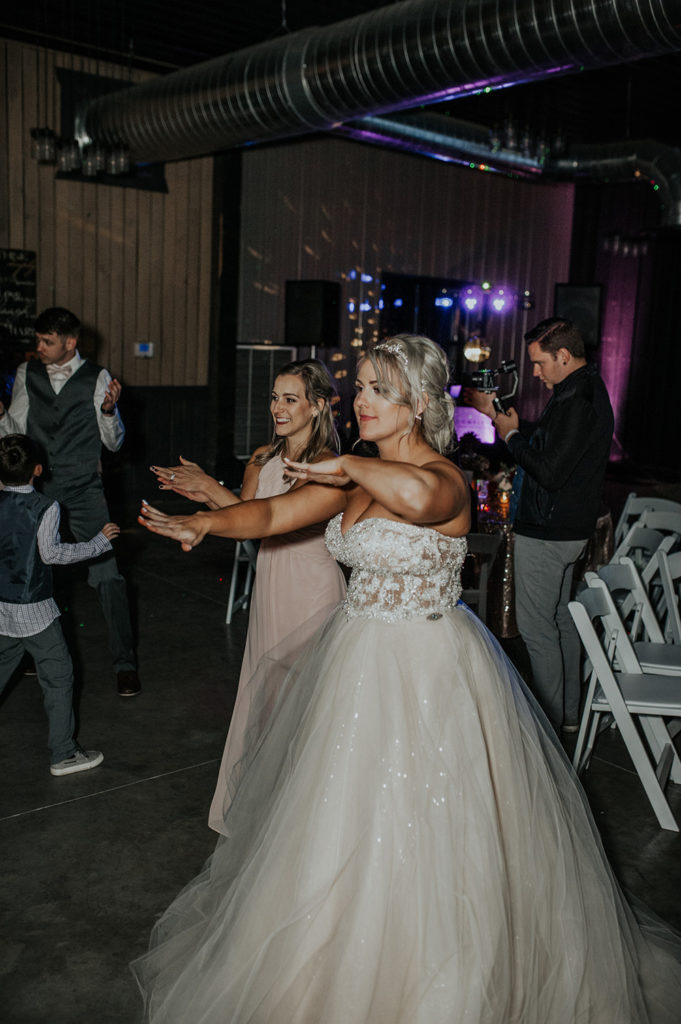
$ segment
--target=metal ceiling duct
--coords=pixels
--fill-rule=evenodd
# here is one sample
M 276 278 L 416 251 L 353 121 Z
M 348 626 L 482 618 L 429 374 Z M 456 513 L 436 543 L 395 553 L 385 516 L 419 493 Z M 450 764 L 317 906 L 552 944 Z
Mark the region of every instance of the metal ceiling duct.
M 547 167 L 547 173 L 572 179 L 583 176 L 602 181 L 632 181 L 653 182 L 658 191 L 661 208 L 661 222 L 663 226 L 681 227 L 681 151 L 677 148 L 664 145 L 653 140 L 636 140 L 617 143 L 573 146 L 565 157 L 550 161 Z
M 681 227 L 681 150 L 653 140 L 630 140 L 614 143 L 571 146 L 567 154 L 542 161 L 513 150 L 494 148 L 488 128 L 430 112 L 410 111 L 386 116 L 368 116 L 345 124 L 336 132 L 356 139 L 438 159 L 527 178 L 541 175 L 572 180 L 581 177 L 607 182 L 630 182 L 653 183 L 657 190 L 661 212 L 660 222 L 664 226 Z
M 441 160 L 527 178 L 541 176 L 545 165 L 533 156 L 526 156 L 517 150 L 493 148 L 488 127 L 428 111 L 403 111 L 388 115 L 369 115 L 349 122 L 333 130 L 335 134 Z
M 174 160 L 216 152 L 227 148 L 330 129 L 364 115 L 398 110 L 487 88 L 493 88 L 588 68 L 607 66 L 681 49 L 681 0 L 405 0 L 330 26 L 299 31 L 94 100 L 85 114 L 87 135 L 109 145 L 124 140 L 136 161 Z

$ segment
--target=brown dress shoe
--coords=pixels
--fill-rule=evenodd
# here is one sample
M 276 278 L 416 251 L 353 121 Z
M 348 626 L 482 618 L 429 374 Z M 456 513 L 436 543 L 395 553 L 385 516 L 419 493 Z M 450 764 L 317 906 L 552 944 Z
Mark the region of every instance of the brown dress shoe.
M 141 686 L 136 670 L 125 670 L 117 673 L 117 680 L 118 694 L 123 697 L 130 697 L 139 694 Z

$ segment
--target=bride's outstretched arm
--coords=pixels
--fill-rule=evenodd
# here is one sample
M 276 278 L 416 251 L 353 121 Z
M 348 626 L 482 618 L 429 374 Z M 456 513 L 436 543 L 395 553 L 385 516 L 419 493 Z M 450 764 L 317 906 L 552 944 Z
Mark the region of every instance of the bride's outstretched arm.
M 189 516 L 168 516 L 143 501 L 138 521 L 152 532 L 178 540 L 186 552 L 195 547 L 209 534 L 238 540 L 255 539 L 284 534 L 328 520 L 345 508 L 347 496 L 345 489 L 328 487 L 315 483 L 293 489 L 289 492 L 270 498 L 248 500 L 218 510 L 200 511 Z
M 410 463 L 346 455 L 314 464 L 296 463 L 284 460 L 292 477 L 342 486 L 351 482 L 360 487 L 385 508 L 409 522 L 420 523 L 439 523 L 455 518 L 468 510 L 470 499 L 465 477 L 457 467 L 434 454 L 433 460 L 419 466 Z

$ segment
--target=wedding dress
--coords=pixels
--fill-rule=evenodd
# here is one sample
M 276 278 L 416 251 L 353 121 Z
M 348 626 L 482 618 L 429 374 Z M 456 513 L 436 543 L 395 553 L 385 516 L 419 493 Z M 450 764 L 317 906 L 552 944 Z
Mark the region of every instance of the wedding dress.
M 584 795 L 548 725 L 493 637 L 459 599 L 466 539 L 449 539 L 431 529 L 380 519 L 361 520 L 343 534 L 341 515 L 329 523 L 326 541 L 333 555 L 354 569 L 346 597 L 285 676 L 276 678 L 277 704 L 261 730 L 255 710 L 238 785 L 226 816 L 226 833 L 200 875 L 180 894 L 155 927 L 149 953 L 134 964 L 153 1024 L 666 1024 L 679 1021 L 681 973 L 673 936 L 655 940 L 635 920 L 607 864 Z M 255 683 L 266 699 L 265 678 L 278 669 L 273 660 Z

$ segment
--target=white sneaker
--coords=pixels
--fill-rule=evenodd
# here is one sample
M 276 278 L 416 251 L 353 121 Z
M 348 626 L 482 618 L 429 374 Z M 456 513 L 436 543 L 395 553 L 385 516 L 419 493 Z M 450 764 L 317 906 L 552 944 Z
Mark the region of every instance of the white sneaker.
M 99 765 L 103 760 L 103 754 L 95 750 L 84 750 L 77 747 L 73 754 L 67 758 L 57 763 L 50 766 L 51 775 L 60 776 L 78 772 L 86 771 Z

